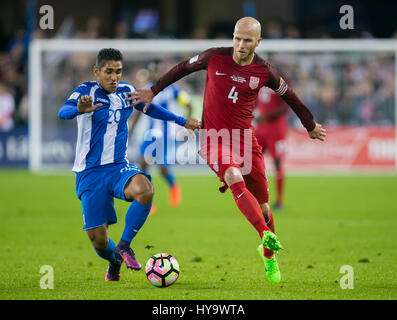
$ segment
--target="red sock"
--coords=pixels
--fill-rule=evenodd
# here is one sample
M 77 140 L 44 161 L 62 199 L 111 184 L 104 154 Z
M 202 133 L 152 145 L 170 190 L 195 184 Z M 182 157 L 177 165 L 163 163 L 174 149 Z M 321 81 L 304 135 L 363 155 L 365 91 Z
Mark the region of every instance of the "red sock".
M 270 231 L 266 223 L 262 213 L 261 208 L 258 202 L 251 192 L 247 189 L 244 181 L 243 181 L 232 184 L 230 187 L 232 193 L 235 201 L 237 205 L 240 210 L 251 224 L 257 231 L 262 239 L 263 235 L 263 231 Z
M 268 217 L 265 221 L 267 225 L 271 230 L 274 234 L 275 233 L 275 229 L 274 224 L 273 216 L 271 211 L 269 207 Z
M 277 199 L 276 203 L 281 204 L 282 204 L 283 199 L 283 195 L 284 177 L 284 171 L 282 167 L 280 165 L 276 170 L 277 189 Z
M 275 230 L 273 216 L 271 211 L 269 207 L 268 217 L 265 221 L 267 225 L 271 230 L 274 234 L 275 232 Z M 274 253 L 272 251 L 265 248 L 263 250 L 265 257 L 269 259 L 273 257 Z

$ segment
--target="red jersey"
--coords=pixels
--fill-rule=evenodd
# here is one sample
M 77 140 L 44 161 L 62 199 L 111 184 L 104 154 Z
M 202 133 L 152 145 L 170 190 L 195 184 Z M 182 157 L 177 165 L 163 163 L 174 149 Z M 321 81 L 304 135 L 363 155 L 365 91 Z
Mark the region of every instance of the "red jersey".
M 202 129 L 252 129 L 253 110 L 261 87 L 266 86 L 270 88 L 283 98 L 299 117 L 304 127 L 310 132 L 315 126 L 312 114 L 287 84 L 280 76 L 277 71 L 264 60 L 255 54 L 252 63 L 243 67 L 233 60 L 233 47 L 221 47 L 209 49 L 175 66 L 154 84 L 151 89 L 155 95 L 170 84 L 195 71 L 206 69 L 207 73 L 205 91 L 202 121 Z
M 262 127 L 266 127 L 279 128 L 280 131 L 287 131 L 287 115 L 289 108 L 282 98 L 270 89 L 266 87 L 262 87 L 259 92 L 256 107 L 259 115 L 258 120 L 256 127 L 259 129 Z

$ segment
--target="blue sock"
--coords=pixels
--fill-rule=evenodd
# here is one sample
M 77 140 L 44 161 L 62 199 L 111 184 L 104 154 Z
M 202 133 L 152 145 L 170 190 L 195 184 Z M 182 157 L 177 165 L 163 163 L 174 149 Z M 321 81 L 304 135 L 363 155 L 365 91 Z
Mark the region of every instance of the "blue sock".
M 110 263 L 114 263 L 117 261 L 115 255 L 115 249 L 116 247 L 114 242 L 109 238 L 109 242 L 107 248 L 102 250 L 94 249 L 99 256 L 104 259 L 109 261 Z
M 144 224 L 149 214 L 152 204 L 148 205 L 144 205 L 135 200 L 134 200 L 130 206 L 127 212 L 125 219 L 125 227 L 119 245 L 130 243 Z
M 174 174 L 169 171 L 165 178 L 166 178 L 167 183 L 168 183 L 171 188 L 174 187 L 175 183 L 175 178 Z

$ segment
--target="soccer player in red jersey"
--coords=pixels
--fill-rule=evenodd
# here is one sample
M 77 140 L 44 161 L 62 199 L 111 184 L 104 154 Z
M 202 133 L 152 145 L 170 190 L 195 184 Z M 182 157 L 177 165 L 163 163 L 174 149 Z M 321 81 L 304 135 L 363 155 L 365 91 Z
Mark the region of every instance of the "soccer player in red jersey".
M 233 39 L 233 47 L 211 48 L 175 66 L 158 80 L 151 88 L 138 90 L 131 94 L 130 100 L 135 100 L 136 104 L 144 102 L 147 108 L 155 95 L 172 83 L 193 72 L 206 69 L 207 73 L 203 108 L 200 153 L 206 160 L 209 166 L 225 184 L 219 189 L 224 192 L 229 187 L 237 206 L 263 239 L 258 248 L 258 252 L 265 264 L 266 276 L 270 282 L 280 282 L 281 274 L 274 253 L 282 247 L 274 232 L 274 222 L 268 202 L 269 196 L 262 151 L 253 132 L 252 121 L 254 117 L 253 112 L 260 87 L 266 86 L 275 91 L 295 112 L 308 132 L 310 138 L 324 141 L 327 131 L 313 121 L 313 115 L 273 67 L 254 52 L 261 40 L 261 25 L 255 18 L 245 17 L 236 22 Z M 242 163 L 240 157 L 244 155 Z
M 269 152 L 273 160 L 276 173 L 277 199 L 273 208 L 276 209 L 281 209 L 283 205 L 283 198 L 284 174 L 283 159 L 285 154 L 286 142 L 286 137 L 288 128 L 287 115 L 289 108 L 282 98 L 269 88 L 264 86 L 259 91 L 256 106 L 256 110 L 259 114 L 255 119 L 255 135 L 259 144 L 262 148 L 262 153 Z

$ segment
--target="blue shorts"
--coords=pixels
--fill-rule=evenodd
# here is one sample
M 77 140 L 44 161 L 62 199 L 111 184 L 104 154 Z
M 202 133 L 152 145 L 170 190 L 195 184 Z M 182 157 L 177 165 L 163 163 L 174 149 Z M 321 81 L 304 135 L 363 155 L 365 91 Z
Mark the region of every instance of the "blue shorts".
M 125 163 L 117 164 L 113 163 L 85 170 L 76 174 L 76 193 L 82 204 L 84 225 L 83 230 L 89 230 L 107 224 L 112 224 L 117 223 L 117 218 L 114 206 L 114 197 L 126 201 L 124 194 L 124 188 L 131 178 L 137 174 L 142 174 L 151 180 L 151 176 L 132 164 Z

